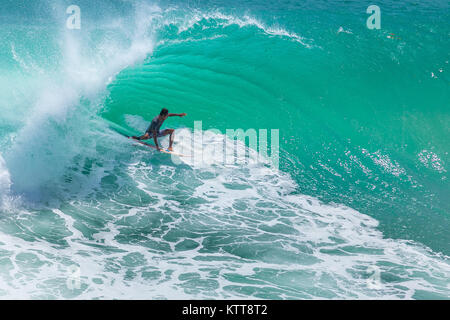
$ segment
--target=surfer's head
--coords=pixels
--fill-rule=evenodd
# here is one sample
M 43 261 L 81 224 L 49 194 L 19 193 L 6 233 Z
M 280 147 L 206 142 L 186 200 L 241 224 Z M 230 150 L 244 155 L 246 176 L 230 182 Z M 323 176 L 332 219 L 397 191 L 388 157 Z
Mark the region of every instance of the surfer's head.
M 168 109 L 164 108 L 163 108 L 160 113 L 160 117 L 164 118 L 165 120 L 168 116 Z

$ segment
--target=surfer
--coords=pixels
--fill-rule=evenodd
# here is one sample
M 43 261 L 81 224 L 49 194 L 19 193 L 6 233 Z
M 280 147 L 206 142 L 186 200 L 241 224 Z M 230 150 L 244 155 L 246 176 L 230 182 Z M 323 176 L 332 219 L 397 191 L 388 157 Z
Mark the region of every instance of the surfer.
M 140 136 L 141 137 L 134 136 L 131 138 L 138 140 L 145 140 L 149 139 L 153 137 L 155 145 L 158 151 L 162 150 L 159 146 L 157 138 L 163 136 L 170 135 L 169 140 L 170 141 L 168 150 L 173 152 L 172 146 L 174 138 L 174 129 L 167 129 L 160 131 L 160 128 L 164 121 L 169 117 L 177 116 L 182 117 L 186 116 L 186 113 L 177 114 L 173 113 L 169 113 L 167 109 L 163 108 L 158 116 L 153 119 L 150 124 L 144 135 Z

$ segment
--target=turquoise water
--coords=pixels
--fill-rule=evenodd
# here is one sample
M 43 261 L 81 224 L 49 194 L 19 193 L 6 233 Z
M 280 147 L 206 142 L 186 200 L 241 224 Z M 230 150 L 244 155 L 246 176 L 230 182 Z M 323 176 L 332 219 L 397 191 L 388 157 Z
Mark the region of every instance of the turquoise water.
M 449 4 L 445 1 L 381 1 L 381 30 L 369 30 L 366 26 L 368 2 L 354 1 L 190 1 L 186 2 L 76 1 L 81 10 L 81 30 L 68 30 L 66 25 L 68 1 L 3 1 L 0 13 L 0 229 L 0 298 L 92 298 L 147 299 L 200 298 L 345 299 L 364 298 L 425 299 L 450 297 L 449 142 Z M 217 146 L 216 154 L 204 154 L 202 164 L 189 157 L 177 159 L 134 145 L 114 130 L 135 134 L 141 133 L 163 106 L 174 112 L 187 112 L 187 118 L 171 118 L 163 125 L 176 128 L 175 150 L 194 153 Z M 258 158 L 248 140 L 236 143 L 237 162 L 223 164 L 222 142 L 230 142 L 226 129 L 279 129 L 279 168 L 264 161 L 248 163 L 238 155 L 247 152 L 250 160 Z M 199 139 L 195 132 L 195 121 L 203 121 Z

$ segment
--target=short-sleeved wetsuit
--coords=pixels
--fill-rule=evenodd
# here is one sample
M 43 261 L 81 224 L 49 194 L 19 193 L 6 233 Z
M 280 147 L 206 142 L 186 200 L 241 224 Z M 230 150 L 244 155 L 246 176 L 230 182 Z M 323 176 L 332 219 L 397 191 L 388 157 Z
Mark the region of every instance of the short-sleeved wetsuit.
M 157 133 L 157 137 L 161 137 L 163 133 L 160 129 L 161 125 L 163 124 L 164 120 L 160 119 L 159 120 L 159 116 L 156 116 L 151 122 L 151 123 L 146 131 L 152 138 L 153 136 L 153 131 L 156 131 Z

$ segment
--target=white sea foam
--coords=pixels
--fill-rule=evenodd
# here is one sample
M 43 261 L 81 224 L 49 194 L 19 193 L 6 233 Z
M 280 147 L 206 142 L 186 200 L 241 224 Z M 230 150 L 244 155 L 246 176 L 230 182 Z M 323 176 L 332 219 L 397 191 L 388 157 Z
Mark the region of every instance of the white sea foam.
M 264 165 L 244 166 L 219 164 L 188 167 L 173 165 L 167 160 L 156 166 L 146 161 L 149 151 L 136 149 L 133 153 L 134 162 L 129 164 L 127 171 L 138 191 L 153 199 L 150 203 L 132 207 L 116 198 L 121 193 L 93 201 L 73 201 L 69 207 L 51 210 L 69 235 L 63 237 L 68 246 L 56 247 L 37 237 L 32 242 L 0 233 L 1 249 L 11 253 L 7 258 L 12 266 L 0 288 L 9 298 L 54 297 L 139 299 L 137 298 L 248 298 L 263 297 L 267 289 L 280 298 L 378 298 L 409 299 L 419 290 L 431 291 L 445 295 L 450 269 L 444 257 L 433 254 L 430 250 L 409 241 L 385 239 L 377 228 L 378 222 L 374 219 L 342 205 L 325 205 L 313 197 L 291 194 L 296 187 L 290 176 Z M 72 290 L 67 288 L 72 264 L 80 269 L 80 288 Z M 103 227 L 97 227 L 92 237 L 86 234 L 80 224 L 89 224 L 89 217 L 95 217 Z M 371 268 L 379 268 L 381 276 L 377 289 L 367 286 Z M 219 141 L 227 138 L 221 136 L 204 140 L 205 147 L 214 140 Z M 27 273 L 27 263 L 33 263 L 35 272 Z M 186 131 L 181 130 L 177 135 L 189 135 Z M 167 193 L 169 185 L 174 189 Z M 118 190 L 125 186 L 119 183 Z

